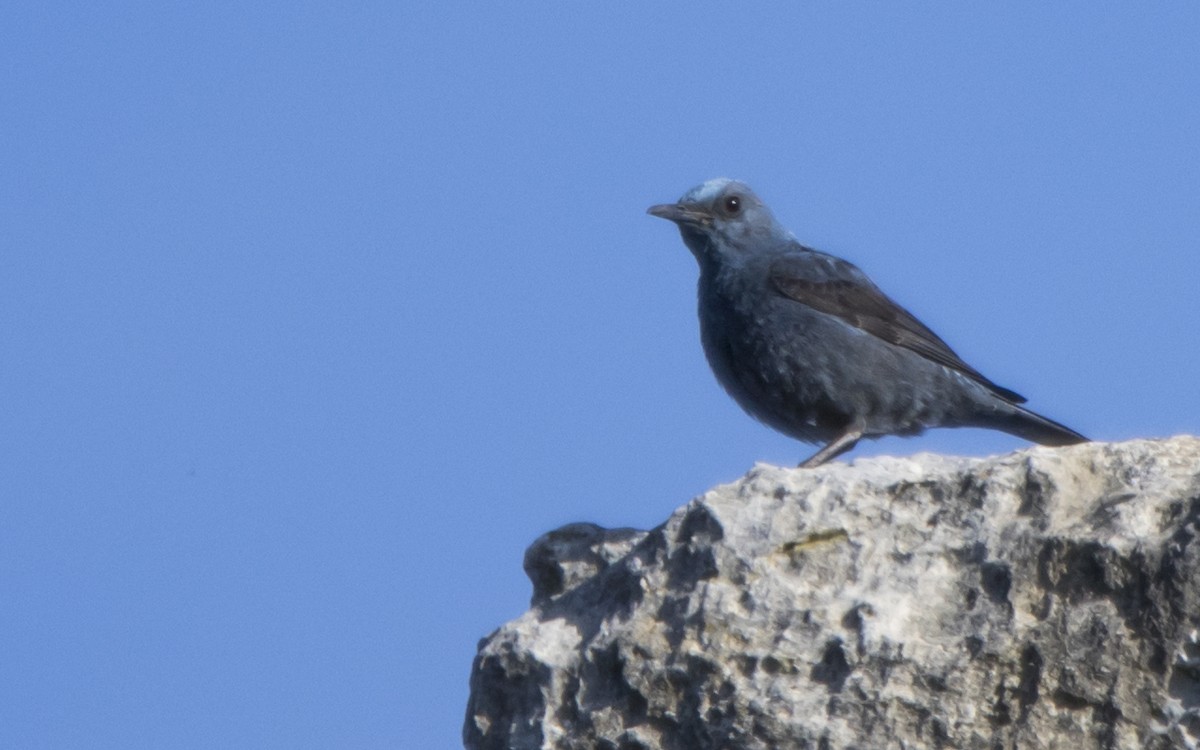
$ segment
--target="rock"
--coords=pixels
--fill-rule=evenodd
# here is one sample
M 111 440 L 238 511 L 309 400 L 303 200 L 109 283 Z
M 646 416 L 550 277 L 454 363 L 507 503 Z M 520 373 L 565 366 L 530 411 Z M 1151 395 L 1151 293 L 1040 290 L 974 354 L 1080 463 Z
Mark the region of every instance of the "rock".
M 575 524 L 542 536 L 528 551 L 525 566 L 535 586 L 531 610 L 483 639 L 473 669 L 463 741 L 471 750 L 518 749 L 885 748 L 1195 748 L 1200 737 L 1200 439 L 1181 437 L 1170 440 L 1039 448 L 987 460 L 943 457 L 876 458 L 806 470 L 756 466 L 746 477 L 694 499 L 649 533 Z

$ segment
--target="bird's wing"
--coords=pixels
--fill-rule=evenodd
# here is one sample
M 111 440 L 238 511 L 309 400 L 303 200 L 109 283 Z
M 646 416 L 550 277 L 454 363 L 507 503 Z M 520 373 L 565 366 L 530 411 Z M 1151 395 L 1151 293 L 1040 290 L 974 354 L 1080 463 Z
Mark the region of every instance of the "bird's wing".
M 983 385 L 1000 397 L 1014 403 L 1024 403 L 1025 398 L 992 382 L 965 362 L 940 338 L 910 313 L 888 297 L 852 264 L 814 251 L 808 251 L 812 257 L 784 256 L 771 266 L 770 279 L 775 289 L 786 297 L 826 314 L 831 315 L 888 343 L 908 349 L 934 362 L 957 371 Z

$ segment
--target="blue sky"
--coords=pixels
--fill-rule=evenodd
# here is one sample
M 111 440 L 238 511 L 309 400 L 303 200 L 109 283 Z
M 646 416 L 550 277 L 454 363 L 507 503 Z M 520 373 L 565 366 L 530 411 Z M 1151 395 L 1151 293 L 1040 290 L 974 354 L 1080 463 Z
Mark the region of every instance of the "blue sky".
M 573 520 L 649 528 L 706 487 L 737 478 L 757 460 L 790 465 L 812 451 L 751 421 L 719 390 L 702 357 L 695 318 L 695 264 L 671 226 L 643 212 L 716 175 L 746 179 L 802 241 L 853 260 L 987 376 L 1026 395 L 1033 408 L 1103 441 L 1200 430 L 1197 280 L 1200 263 L 1200 6 L 1057 4 L 663 3 L 645 7 L 574 3 L 482 4 L 16 4 L 0 9 L 0 679 L 0 747 L 457 747 L 476 641 L 527 606 L 521 554 L 540 533 Z M 982 455 L 1023 447 L 1004 434 L 948 430 L 861 446 L 852 456 L 929 451 Z

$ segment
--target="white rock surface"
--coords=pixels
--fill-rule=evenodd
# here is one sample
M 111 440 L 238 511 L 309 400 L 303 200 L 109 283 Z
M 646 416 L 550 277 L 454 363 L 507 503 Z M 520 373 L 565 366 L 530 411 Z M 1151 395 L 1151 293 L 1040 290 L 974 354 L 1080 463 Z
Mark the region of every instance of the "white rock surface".
M 526 568 L 535 587 L 531 610 L 483 639 L 473 669 L 464 738 L 467 748 L 683 749 L 718 748 L 979 748 L 1196 748 L 1200 739 L 1200 439 L 1178 439 L 1035 449 L 985 460 L 931 456 L 867 459 L 808 470 L 756 466 L 745 478 L 696 498 L 650 532 L 575 524 L 542 536 L 526 554 Z

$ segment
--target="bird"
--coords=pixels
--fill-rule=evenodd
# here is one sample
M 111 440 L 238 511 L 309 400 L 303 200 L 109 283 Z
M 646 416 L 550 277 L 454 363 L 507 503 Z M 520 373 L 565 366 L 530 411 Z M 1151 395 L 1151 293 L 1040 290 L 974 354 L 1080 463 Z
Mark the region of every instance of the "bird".
M 1026 408 L 1024 397 L 993 382 L 960 358 L 940 337 L 877 287 L 858 266 L 804 245 L 778 222 L 766 204 L 743 182 L 719 177 L 692 188 L 677 203 L 653 205 L 646 212 L 676 224 L 684 242 L 699 264 L 698 305 L 701 340 L 706 357 L 720 385 L 749 415 L 787 436 L 823 447 L 798 465 L 804 469 L 819 466 L 854 448 L 862 440 L 892 435 L 911 436 L 936 427 L 980 427 L 1000 430 L 1043 445 L 1062 446 L 1088 441 L 1082 434 Z

